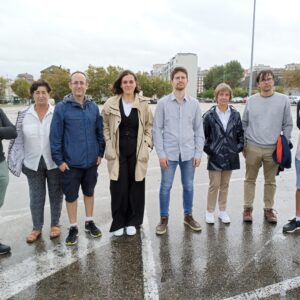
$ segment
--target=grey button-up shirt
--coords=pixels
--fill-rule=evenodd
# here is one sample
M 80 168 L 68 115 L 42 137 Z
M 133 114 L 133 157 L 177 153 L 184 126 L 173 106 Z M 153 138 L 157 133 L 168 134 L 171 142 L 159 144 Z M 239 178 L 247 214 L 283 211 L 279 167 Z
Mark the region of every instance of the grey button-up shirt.
M 202 156 L 203 148 L 205 139 L 203 129 L 202 114 L 199 103 L 196 99 L 186 95 L 182 103 L 178 103 L 174 94 L 173 93 L 164 97 L 158 102 L 155 113 L 153 128 L 153 133 L 154 145 L 159 158 L 166 158 L 175 161 L 179 161 L 180 156 L 182 161 L 186 161 L 193 158 L 200 159 Z

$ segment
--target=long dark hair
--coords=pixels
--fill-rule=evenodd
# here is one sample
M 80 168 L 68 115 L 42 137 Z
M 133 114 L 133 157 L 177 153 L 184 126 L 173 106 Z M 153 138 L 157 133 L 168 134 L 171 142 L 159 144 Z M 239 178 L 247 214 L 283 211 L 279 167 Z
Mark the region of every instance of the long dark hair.
M 128 75 L 132 75 L 133 76 L 136 83 L 136 87 L 135 88 L 134 93 L 139 93 L 140 91 L 139 86 L 138 88 L 138 83 L 136 75 L 131 71 L 129 70 L 125 70 L 121 72 L 118 77 L 113 84 L 112 90 L 115 95 L 119 95 L 123 93 L 123 91 L 121 87 L 121 83 L 123 78 L 124 77 Z

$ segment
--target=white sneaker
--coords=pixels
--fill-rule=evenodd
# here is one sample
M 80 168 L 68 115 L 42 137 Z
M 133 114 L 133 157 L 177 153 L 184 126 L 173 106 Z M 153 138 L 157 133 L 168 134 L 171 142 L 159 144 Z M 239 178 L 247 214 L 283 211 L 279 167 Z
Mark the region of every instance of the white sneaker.
M 124 228 L 121 228 L 113 232 L 113 235 L 119 237 L 123 235 L 124 233 Z
M 207 211 L 206 212 L 206 216 L 205 214 L 206 222 L 206 223 L 210 224 L 214 224 L 215 223 L 214 214 L 215 213 L 211 213 Z
M 226 211 L 220 211 L 219 215 L 219 219 L 224 223 L 227 224 L 231 222 L 229 221 L 231 221 L 229 216 Z
M 130 226 L 126 227 L 126 234 L 130 236 L 132 236 L 136 234 L 136 230 L 135 226 Z

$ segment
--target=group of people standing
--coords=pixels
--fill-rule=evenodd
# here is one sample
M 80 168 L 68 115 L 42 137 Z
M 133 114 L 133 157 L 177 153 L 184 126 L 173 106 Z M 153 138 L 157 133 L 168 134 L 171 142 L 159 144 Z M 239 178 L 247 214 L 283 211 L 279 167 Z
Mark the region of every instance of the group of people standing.
M 263 166 L 265 179 L 264 198 L 264 216 L 269 223 L 277 223 L 277 215 L 273 208 L 276 185 L 275 178 L 278 168 L 272 157 L 278 137 L 282 134 L 290 141 L 293 123 L 288 98 L 284 95 L 273 91 L 274 83 L 274 74 L 269 70 L 260 72 L 257 77 L 257 82 L 260 92 L 250 98 L 245 108 L 242 120 L 238 111 L 228 103 L 232 97 L 232 91 L 229 85 L 222 83 L 215 88 L 216 104 L 203 115 L 197 100 L 187 95 L 188 73 L 184 67 L 176 67 L 171 74 L 172 93 L 162 98 L 158 103 L 153 118 L 147 99 L 140 95 L 136 75 L 128 70 L 123 71 L 113 84 L 113 96 L 106 101 L 101 112 L 96 104 L 86 93 L 88 86 L 88 79 L 83 72 L 77 71 L 71 74 L 69 85 L 71 93 L 54 107 L 49 104 L 51 88 L 47 81 L 39 80 L 33 83 L 30 89 L 34 104 L 19 113 L 14 127 L 1 109 L 0 111 L 0 207 L 3 203 L 8 180 L 8 172 L 2 145 L 2 139 L 11 139 L 8 152 L 8 169 L 18 177 L 23 171 L 28 181 L 33 228 L 26 238 L 27 243 L 32 243 L 41 237 L 44 221 L 44 210 L 47 182 L 50 204 L 51 220 L 50 239 L 56 238 L 61 235 L 60 218 L 64 194 L 70 226 L 65 245 L 71 246 L 76 244 L 78 239 L 77 209 L 80 186 L 82 191 L 85 205 L 85 231 L 95 239 L 103 234 L 94 221 L 94 192 L 98 175 L 97 170 L 104 156 L 107 161 L 110 185 L 112 222 L 110 230 L 115 236 L 134 235 L 143 222 L 145 203 L 145 180 L 149 157 L 149 149 L 155 147 L 159 160 L 161 171 L 161 181 L 159 194 L 160 206 L 160 221 L 156 228 L 156 234 L 161 235 L 167 232 L 169 214 L 170 194 L 177 166 L 179 165 L 183 190 L 183 222 L 193 231 L 201 231 L 201 225 L 193 218 L 194 175 L 196 168 L 200 166 L 203 150 L 209 156 L 207 165 L 209 181 L 205 219 L 208 224 L 214 224 L 215 220 L 214 213 L 217 201 L 219 205 L 219 219 L 226 224 L 230 223 L 230 217 L 226 209 L 229 184 L 232 171 L 240 168 L 239 153 L 243 152 L 246 163 L 246 173 L 244 185 L 244 207 L 243 218 L 245 222 L 252 222 L 252 214 L 256 180 L 260 167 Z M 282 228 L 284 232 L 292 232 L 300 227 L 300 155 L 296 156 L 297 184 L 297 216 Z M 10 247 L 0 243 L 0 254 L 10 252 Z M 297 124 L 300 129 L 299 105 L 297 112 Z M 296 154 L 300 153 L 300 143 Z

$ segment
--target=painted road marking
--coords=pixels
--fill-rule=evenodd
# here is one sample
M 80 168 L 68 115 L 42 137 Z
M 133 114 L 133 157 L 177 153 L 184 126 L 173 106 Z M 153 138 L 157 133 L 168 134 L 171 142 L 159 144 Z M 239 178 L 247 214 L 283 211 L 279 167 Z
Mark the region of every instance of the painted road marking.
M 156 271 L 155 266 L 154 257 L 150 235 L 150 230 L 147 212 L 145 208 L 145 214 L 143 226 L 143 231 L 141 231 L 142 249 L 143 270 L 144 284 L 144 300 L 159 300 L 159 292 L 156 277 Z
M 92 240 L 95 244 L 91 247 L 91 240 L 86 238 L 81 238 L 76 248 L 67 248 L 64 244 L 60 244 L 39 255 L 27 258 L 20 263 L 4 270 L 0 274 L 0 299 L 7 299 L 14 296 L 33 285 L 83 258 L 94 251 L 109 244 L 110 242 L 110 236 L 108 235 L 98 240 Z M 152 247 L 147 211 L 145 211 L 145 215 L 143 227 L 143 231 L 141 232 L 143 268 L 144 286 L 144 300 L 158 300 L 159 296 L 158 285 L 157 286 L 154 258 Z
M 275 295 L 279 295 L 283 297 L 285 296 L 287 291 L 295 289 L 300 287 L 300 276 L 297 277 L 285 280 L 281 282 L 267 286 L 245 293 L 228 298 L 224 299 L 225 300 L 256 300 L 265 298 L 270 297 Z
M 80 242 L 75 248 L 69 248 L 62 244 L 58 245 L 51 249 L 41 254 L 30 257 L 18 264 L 1 271 L 0 276 L 0 299 L 3 300 L 7 299 L 19 293 L 27 288 L 48 277 L 68 266 L 98 249 L 109 244 L 110 240 L 109 234 L 100 239 L 94 240 L 79 236 Z M 91 242 L 95 242 L 93 246 Z

